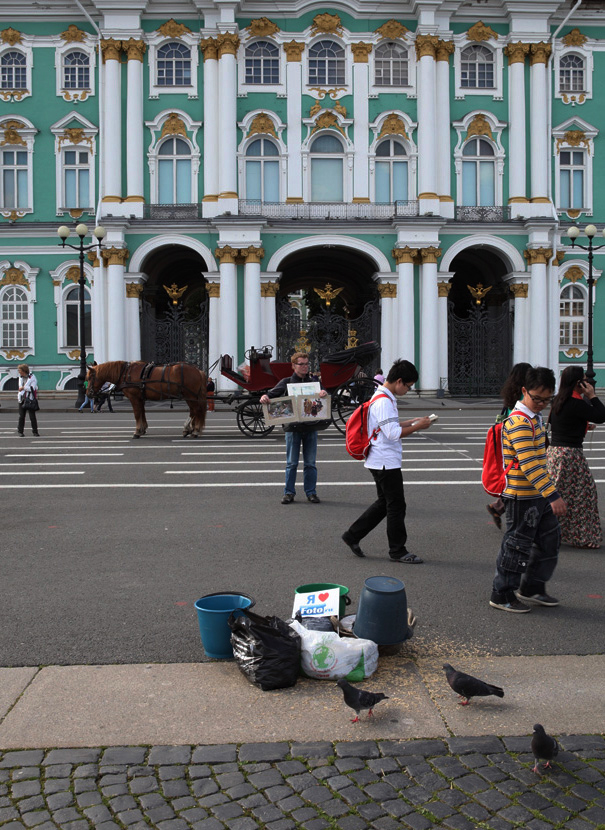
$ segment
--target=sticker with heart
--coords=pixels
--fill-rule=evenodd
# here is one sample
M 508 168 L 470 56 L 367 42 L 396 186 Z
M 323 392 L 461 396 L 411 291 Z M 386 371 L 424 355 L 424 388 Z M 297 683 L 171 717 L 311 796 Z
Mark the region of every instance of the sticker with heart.
M 320 601 L 323 602 L 327 600 L 329 596 L 329 593 L 327 592 L 321 592 L 323 593 L 319 593 L 318 596 Z

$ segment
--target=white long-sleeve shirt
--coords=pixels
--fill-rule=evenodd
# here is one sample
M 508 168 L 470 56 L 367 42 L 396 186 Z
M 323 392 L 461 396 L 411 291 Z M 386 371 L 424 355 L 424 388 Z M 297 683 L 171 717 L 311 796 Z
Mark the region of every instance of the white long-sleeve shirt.
M 21 402 L 25 396 L 25 393 L 29 391 L 36 391 L 38 388 L 37 380 L 34 374 L 30 372 L 30 375 L 26 378 L 20 375 L 19 376 L 19 380 L 18 401 Z
M 380 427 L 376 440 L 372 441 L 371 448 L 364 465 L 367 469 L 400 469 L 402 462 L 402 448 L 401 439 L 402 429 L 400 424 L 396 398 L 385 386 L 379 386 L 374 395 L 374 399 L 379 395 L 387 396 L 376 399 L 369 408 L 368 421 L 368 432 L 370 436 L 375 428 Z

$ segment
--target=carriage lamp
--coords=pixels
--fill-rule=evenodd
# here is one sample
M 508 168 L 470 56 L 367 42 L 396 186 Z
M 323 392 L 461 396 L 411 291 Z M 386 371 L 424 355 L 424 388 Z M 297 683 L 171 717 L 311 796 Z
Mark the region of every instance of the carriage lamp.
M 583 245 L 576 242 L 581 233 L 581 229 L 576 226 L 571 226 L 566 233 L 571 240 L 571 246 L 573 250 L 576 246 L 588 252 L 588 277 L 587 281 L 588 289 L 588 313 L 587 317 L 588 325 L 588 338 L 586 378 L 594 387 L 595 383 L 595 375 L 593 359 L 593 290 L 594 286 L 593 267 L 593 252 L 605 247 L 605 244 L 597 246 L 593 245 L 593 240 L 598 231 L 594 224 L 585 225 L 583 230 L 589 244 Z M 602 233 L 605 237 L 605 228 Z
M 100 253 L 102 240 L 106 237 L 106 230 L 101 226 L 96 226 L 92 233 L 96 241 L 86 246 L 83 241 L 88 234 L 88 228 L 86 224 L 80 222 L 75 228 L 75 232 L 79 239 L 77 244 L 71 244 L 67 242 L 71 232 L 69 226 L 63 225 L 58 228 L 57 233 L 61 240 L 62 248 L 68 247 L 78 252 L 79 256 L 79 333 L 80 355 L 80 370 L 77 380 L 78 393 L 75 406 L 79 408 L 83 404 L 85 399 L 84 384 L 87 372 L 86 353 L 85 301 L 85 285 L 84 256 L 85 252 L 97 247 Z

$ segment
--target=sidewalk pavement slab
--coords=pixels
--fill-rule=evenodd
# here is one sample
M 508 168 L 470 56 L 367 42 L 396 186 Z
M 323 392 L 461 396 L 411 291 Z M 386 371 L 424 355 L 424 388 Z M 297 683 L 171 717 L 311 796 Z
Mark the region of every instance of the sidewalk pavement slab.
M 4 717 L 34 677 L 38 671 L 37 667 L 0 668 L 0 720 Z

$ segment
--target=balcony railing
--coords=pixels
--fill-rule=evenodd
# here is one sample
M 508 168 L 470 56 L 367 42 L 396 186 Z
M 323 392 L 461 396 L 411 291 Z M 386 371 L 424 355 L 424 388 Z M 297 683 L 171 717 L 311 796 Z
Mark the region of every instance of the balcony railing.
M 456 208 L 455 217 L 457 221 L 466 222 L 501 222 L 509 220 L 511 215 L 510 206 L 460 206 Z
M 279 203 L 263 202 L 259 200 L 239 200 L 239 215 L 256 216 L 262 216 L 267 218 L 313 220 L 350 220 L 354 219 L 389 220 L 401 216 L 418 216 L 418 201 L 399 201 L 395 203 L 378 204 L 364 203 Z
M 176 220 L 197 219 L 202 218 L 202 205 L 197 203 L 189 204 L 144 204 L 144 218 L 148 219 L 167 220 Z

